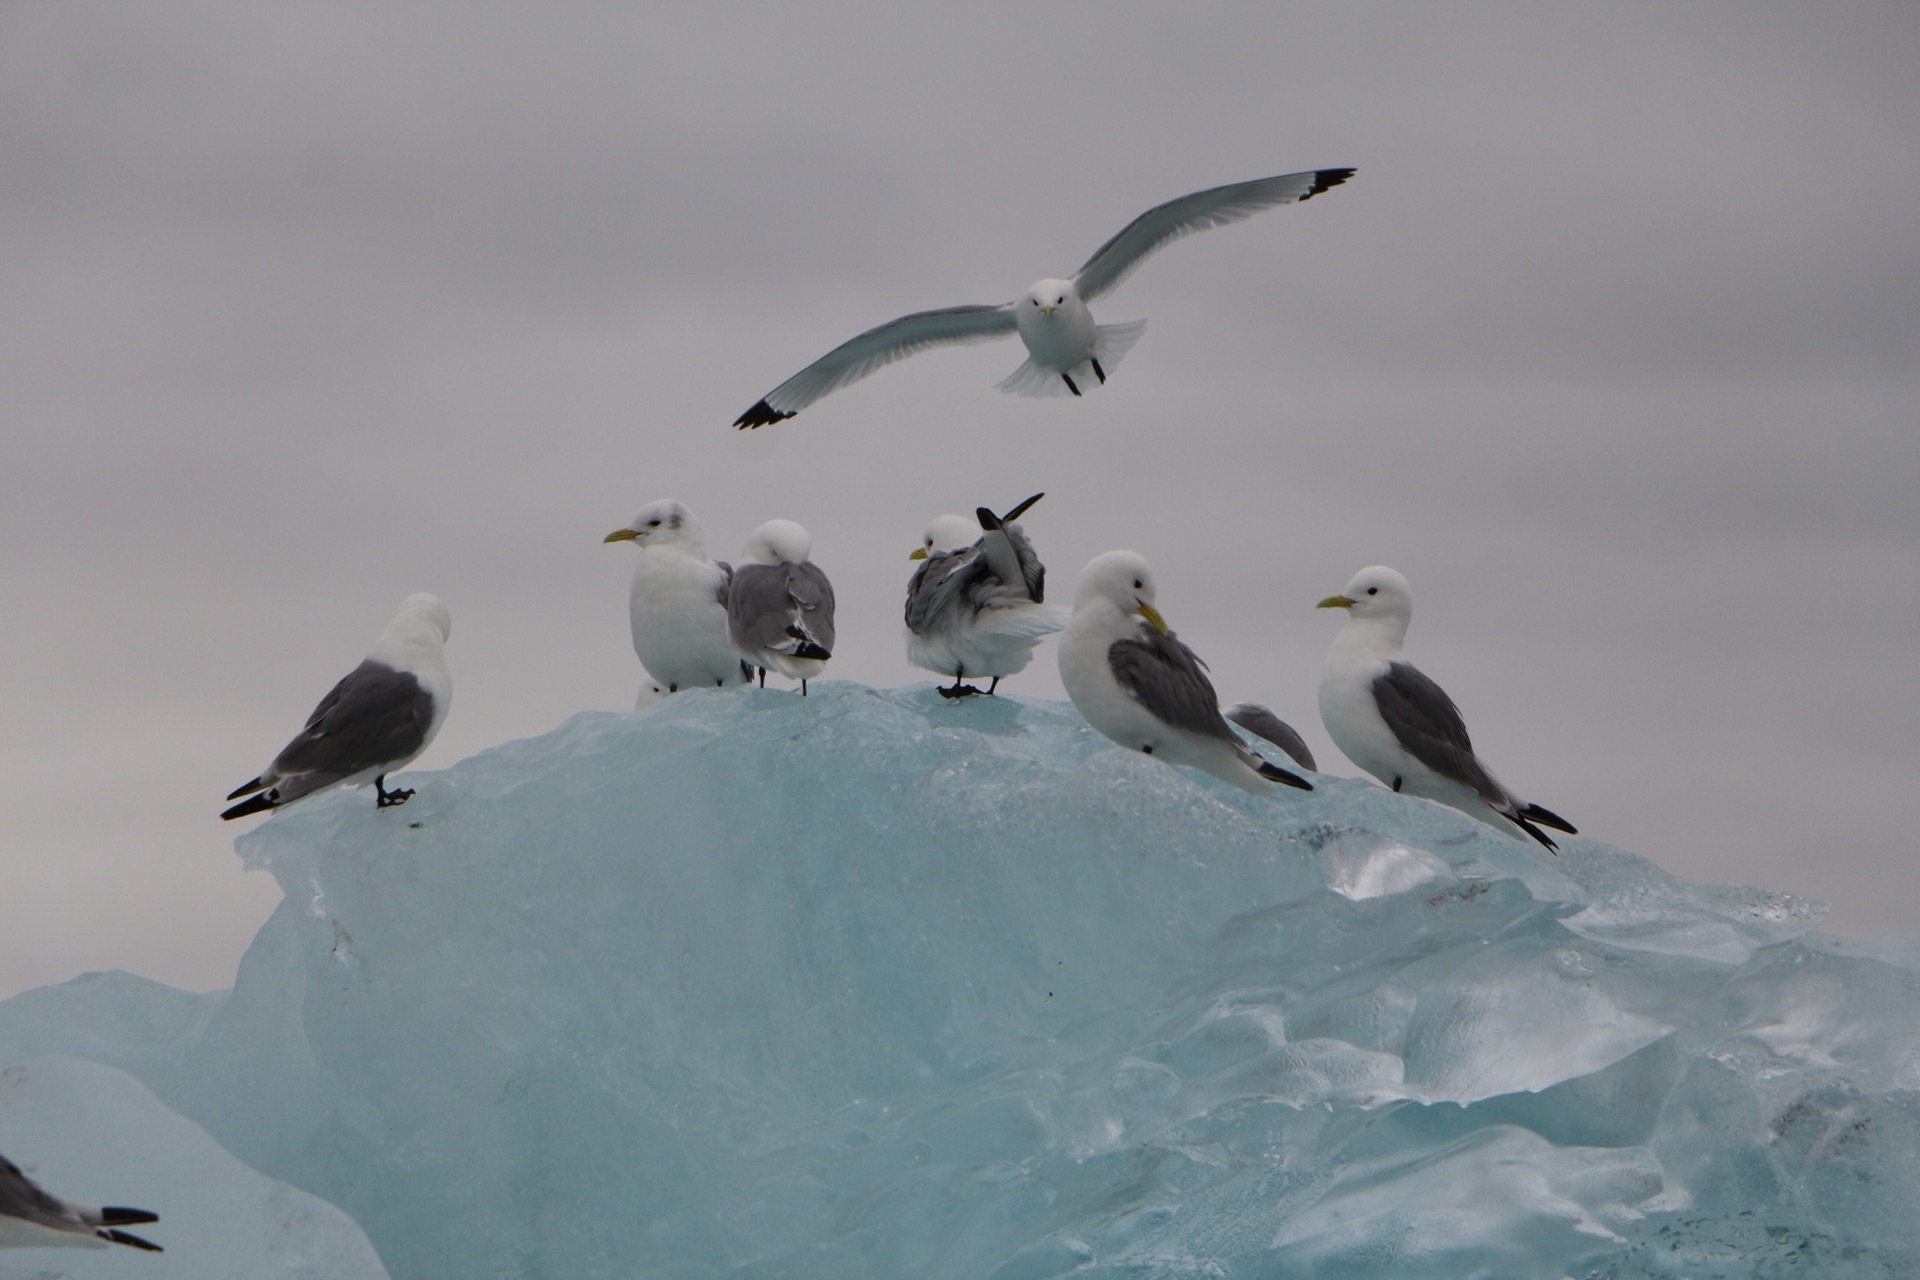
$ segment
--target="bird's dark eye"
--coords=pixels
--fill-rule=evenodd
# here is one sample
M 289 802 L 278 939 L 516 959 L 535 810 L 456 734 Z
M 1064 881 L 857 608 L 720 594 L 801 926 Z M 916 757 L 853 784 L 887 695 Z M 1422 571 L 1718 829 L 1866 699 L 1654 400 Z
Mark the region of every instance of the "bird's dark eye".
M 1377 595 L 1378 591 L 1378 587 L 1369 587 L 1366 593 L 1370 596 Z
M 1064 295 L 1056 299 L 1056 305 L 1063 305 L 1064 301 Z
M 648 527 L 658 527 L 661 523 L 660 519 L 655 519 L 648 522 Z
M 1136 589 L 1143 589 L 1143 584 L 1141 580 L 1135 579 L 1132 586 Z

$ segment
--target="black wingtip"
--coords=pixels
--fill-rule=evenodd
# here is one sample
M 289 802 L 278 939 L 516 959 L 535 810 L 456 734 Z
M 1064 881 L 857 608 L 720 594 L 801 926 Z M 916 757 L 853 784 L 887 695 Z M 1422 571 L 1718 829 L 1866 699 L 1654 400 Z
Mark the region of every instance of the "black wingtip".
M 261 793 L 254 796 L 222 812 L 220 816 L 223 820 L 230 820 L 273 809 L 278 806 L 271 793 Z
M 1314 791 L 1313 785 L 1304 779 L 1269 762 L 1263 761 L 1257 767 L 1257 771 L 1263 778 L 1295 788 L 1307 791 Z
M 789 655 L 797 658 L 827 660 L 831 658 L 831 652 L 816 642 L 807 639 L 797 646 Z
M 226 799 L 231 801 L 262 789 L 264 784 L 261 778 L 256 777 L 228 794 Z
M 152 1252 L 165 1252 L 161 1246 L 136 1235 L 113 1229 L 103 1229 L 96 1233 L 101 1237 L 113 1242 Z
M 1045 492 L 1035 494 L 1018 504 L 1005 514 L 998 517 L 999 522 L 1003 524 L 1012 523 L 1044 497 Z
M 1298 199 L 1303 202 L 1322 192 L 1344 183 L 1354 176 L 1357 170 L 1351 167 L 1315 171 L 1315 185 Z
M 159 1222 L 158 1215 L 148 1211 L 129 1207 L 105 1206 L 100 1210 L 102 1224 L 109 1226 L 133 1225 Z
M 764 397 L 736 419 L 732 425 L 740 429 L 755 429 L 761 426 L 779 422 L 795 416 L 794 412 L 784 412 L 773 409 Z
M 1001 527 L 1001 519 L 986 507 L 977 507 L 976 512 L 976 521 L 984 531 L 993 531 Z
M 1536 804 L 1528 804 L 1521 812 L 1521 816 L 1529 820 L 1568 834 L 1578 834 L 1577 830 L 1570 822 L 1556 814 Z
M 1548 850 L 1557 856 L 1559 851 L 1556 843 L 1530 821 L 1525 814 L 1512 815 L 1512 820 L 1528 834 Z

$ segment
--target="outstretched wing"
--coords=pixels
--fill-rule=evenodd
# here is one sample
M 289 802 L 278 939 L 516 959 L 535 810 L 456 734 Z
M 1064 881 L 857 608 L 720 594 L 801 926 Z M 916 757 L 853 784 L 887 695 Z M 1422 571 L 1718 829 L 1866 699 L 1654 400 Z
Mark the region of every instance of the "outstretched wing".
M 1304 200 L 1346 181 L 1356 170 L 1343 168 L 1289 174 L 1237 183 L 1200 191 L 1163 203 L 1141 214 L 1100 247 L 1075 274 L 1074 281 L 1081 298 L 1089 302 L 1118 285 L 1150 254 L 1174 240 L 1200 231 L 1241 221 L 1267 209 Z
M 1239 744 L 1240 740 L 1219 713 L 1217 696 L 1199 657 L 1175 636 L 1143 628 L 1141 637 L 1116 640 L 1108 649 L 1109 666 L 1120 687 L 1160 721 L 1177 728 Z
M 736 428 L 754 428 L 789 418 L 829 393 L 866 377 L 889 364 L 935 346 L 975 343 L 1016 333 L 1015 317 L 1011 305 L 967 305 L 908 314 L 866 331 L 841 344 L 779 385 L 734 421 Z

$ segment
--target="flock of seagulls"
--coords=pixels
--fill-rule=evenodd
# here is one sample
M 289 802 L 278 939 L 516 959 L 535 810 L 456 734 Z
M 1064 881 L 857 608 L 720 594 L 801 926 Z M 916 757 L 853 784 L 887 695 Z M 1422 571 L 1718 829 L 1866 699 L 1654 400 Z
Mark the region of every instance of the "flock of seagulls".
M 1157 608 L 1155 576 L 1144 556 L 1120 549 L 1095 557 L 1080 574 L 1071 611 L 1045 601 L 1045 567 L 1018 520 L 1045 495 L 1036 494 L 1002 514 L 942 515 L 927 525 L 905 593 L 905 647 L 910 663 L 953 680 L 937 689 L 947 699 L 994 694 L 1001 679 L 1023 672 L 1043 638 L 1059 632 L 1059 674 L 1073 705 L 1093 728 L 1122 747 L 1212 775 L 1256 795 L 1315 789 L 1308 779 L 1255 753 L 1251 739 L 1269 742 L 1305 773 L 1318 768 L 1301 735 L 1262 705 L 1244 702 L 1222 709 L 1203 660 L 1174 634 Z M 688 689 L 763 684 L 770 670 L 799 683 L 802 696 L 833 656 L 834 587 L 812 558 L 809 532 L 789 519 L 770 520 L 748 537 L 737 566 L 709 559 L 698 523 L 684 503 L 661 498 L 605 538 L 639 550 L 629 592 L 632 645 L 648 676 L 636 705 Z M 926 348 L 1018 335 L 1029 354 L 999 389 L 1028 396 L 1078 396 L 1107 381 L 1144 330 L 1144 321 L 1098 325 L 1087 307 L 1174 239 L 1318 195 L 1349 180 L 1353 168 L 1308 171 L 1211 188 L 1154 206 L 1103 244 L 1072 277 L 1041 279 L 1011 303 L 952 307 L 902 316 L 844 342 L 766 394 L 733 424 L 748 429 L 787 419 L 832 392 Z M 1513 836 L 1557 849 L 1542 827 L 1573 834 L 1568 821 L 1508 790 L 1477 755 L 1453 700 L 1402 655 L 1413 603 L 1406 578 L 1386 566 L 1371 566 L 1318 605 L 1348 612 L 1320 674 L 1318 705 L 1327 733 L 1350 761 L 1395 791 L 1448 805 Z M 446 720 L 453 689 L 445 655 L 451 615 L 437 596 L 416 593 L 405 600 L 366 658 L 334 686 L 272 763 L 230 794 L 224 820 L 267 812 L 335 787 L 372 783 L 380 810 L 403 804 L 414 793 L 385 782 L 426 750 Z M 0 1156 L 0 1247 L 108 1243 L 159 1250 L 122 1227 L 158 1221 L 144 1210 L 81 1204 L 53 1197 Z

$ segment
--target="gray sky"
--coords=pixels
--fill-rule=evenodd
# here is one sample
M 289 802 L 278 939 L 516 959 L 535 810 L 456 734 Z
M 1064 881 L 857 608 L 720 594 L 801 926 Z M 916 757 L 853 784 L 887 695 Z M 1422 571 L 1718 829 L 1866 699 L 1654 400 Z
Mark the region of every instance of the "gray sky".
M 1027 520 L 1062 600 L 1092 554 L 1126 545 L 1154 561 L 1169 622 L 1209 660 L 1223 697 L 1269 702 L 1341 773 L 1313 706 L 1319 665 L 1339 620 L 1312 607 L 1373 561 L 1405 571 L 1418 601 L 1409 652 L 1462 705 L 1482 752 L 1515 789 L 1682 876 L 1753 882 L 1832 901 L 1840 930 L 1915 929 L 1920 911 L 1910 799 L 1920 766 L 1920 432 L 1920 12 L 1911 5 L 952 6 L 937 14 L 827 6 L 127 4 L 20 2 L 0 9 L 0 570 L 6 605 L 0 636 L 0 994 L 113 966 L 194 988 L 221 987 L 279 891 L 232 856 L 220 798 L 266 763 L 411 590 L 438 591 L 454 612 L 455 709 L 423 768 L 631 699 L 640 674 L 625 633 L 630 548 L 599 541 L 655 496 L 687 501 L 723 558 L 769 516 L 804 522 L 842 600 L 835 676 L 885 686 L 912 680 L 898 636 L 907 554 L 932 516 L 1049 492 Z M 922 355 L 752 435 L 726 425 L 774 384 L 855 331 L 915 308 L 1009 299 L 1038 276 L 1068 273 L 1133 214 L 1190 189 L 1339 164 L 1361 172 L 1335 192 L 1165 249 L 1095 311 L 1150 327 L 1109 387 L 1080 401 L 1022 401 L 991 389 L 1024 355 L 1015 342 Z M 1061 697 L 1050 648 L 1010 691 Z

